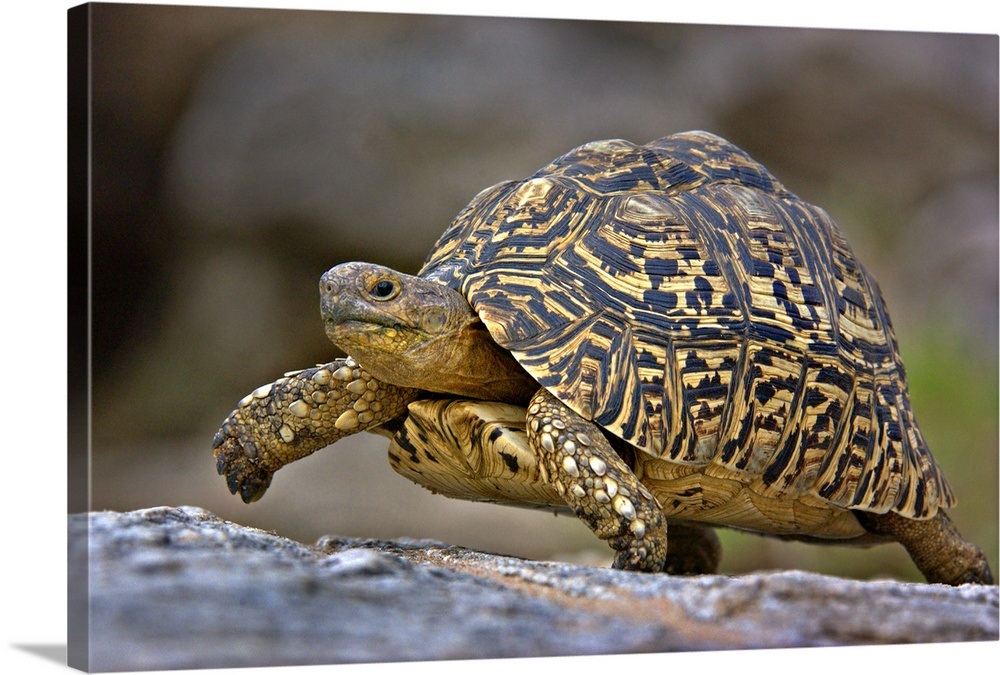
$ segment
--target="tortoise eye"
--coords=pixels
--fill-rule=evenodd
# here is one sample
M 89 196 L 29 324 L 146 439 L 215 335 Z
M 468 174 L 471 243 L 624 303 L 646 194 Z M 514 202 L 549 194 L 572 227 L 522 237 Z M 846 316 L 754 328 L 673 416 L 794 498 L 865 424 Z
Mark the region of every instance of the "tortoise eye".
M 387 300 L 395 297 L 398 293 L 398 285 L 392 281 L 387 279 L 384 279 L 377 282 L 371 289 L 371 293 L 374 298 L 380 300 Z

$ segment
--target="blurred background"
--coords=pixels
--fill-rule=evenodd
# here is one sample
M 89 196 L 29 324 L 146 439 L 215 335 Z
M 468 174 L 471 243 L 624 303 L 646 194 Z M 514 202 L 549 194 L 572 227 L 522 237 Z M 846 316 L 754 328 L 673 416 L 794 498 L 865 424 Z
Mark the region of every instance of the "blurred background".
M 883 288 L 908 373 L 915 413 L 961 504 L 950 513 L 963 533 L 982 547 L 998 572 L 998 36 L 273 10 L 93 4 L 93 402 L 92 509 L 126 510 L 162 505 L 197 505 L 229 519 L 310 543 L 322 535 L 429 538 L 505 554 L 607 565 L 611 552 L 575 519 L 436 497 L 390 471 L 384 439 L 369 434 L 347 440 L 279 471 L 266 497 L 249 507 L 230 495 L 214 467 L 210 440 L 241 396 L 284 373 L 340 356 L 324 337 L 318 310 L 317 279 L 335 263 L 359 258 L 415 273 L 446 224 L 478 191 L 503 179 L 526 177 L 557 156 L 591 139 L 622 138 L 641 143 L 682 130 L 705 129 L 727 137 L 766 165 L 790 190 L 828 210 Z M 900 546 L 882 546 L 869 551 L 788 543 L 723 530 L 723 573 L 791 567 L 852 576 L 921 579 Z

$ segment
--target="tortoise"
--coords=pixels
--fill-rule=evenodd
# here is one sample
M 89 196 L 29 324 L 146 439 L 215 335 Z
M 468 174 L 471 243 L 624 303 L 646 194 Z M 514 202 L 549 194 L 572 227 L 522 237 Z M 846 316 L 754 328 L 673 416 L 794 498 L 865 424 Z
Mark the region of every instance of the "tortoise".
M 291 373 L 250 393 L 226 419 L 213 442 L 218 471 L 246 503 L 262 497 L 276 470 L 348 435 L 369 430 L 390 437 L 389 462 L 398 473 L 437 493 L 459 498 L 573 512 L 615 551 L 614 568 L 695 575 L 716 571 L 721 555 L 715 525 L 806 541 L 852 543 L 900 542 L 930 583 L 994 583 L 984 553 L 962 537 L 945 513 L 957 501 L 913 418 L 903 364 L 879 288 L 826 212 L 789 192 L 769 171 L 723 137 L 697 131 L 675 134 L 641 146 L 622 140 L 587 142 L 523 180 L 502 182 L 479 193 L 443 233 L 416 277 L 366 262 L 343 263 L 322 274 L 319 287 L 326 334 L 348 357 Z

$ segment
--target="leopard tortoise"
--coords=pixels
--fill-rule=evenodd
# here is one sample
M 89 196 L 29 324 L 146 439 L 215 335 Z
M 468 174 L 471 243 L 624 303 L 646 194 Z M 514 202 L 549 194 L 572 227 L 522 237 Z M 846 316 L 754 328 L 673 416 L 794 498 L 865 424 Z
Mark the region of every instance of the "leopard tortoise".
M 640 146 L 621 140 L 588 142 L 523 180 L 504 182 L 479 193 L 443 234 L 417 277 L 357 261 L 336 266 L 320 278 L 321 310 L 327 335 L 349 357 L 291 373 L 254 391 L 227 418 L 213 441 L 218 471 L 246 503 L 261 498 L 276 470 L 346 436 L 368 429 L 391 438 L 389 458 L 394 470 L 435 492 L 454 497 L 573 512 L 616 551 L 615 568 L 700 574 L 716 570 L 721 550 L 711 526 L 726 526 L 796 539 L 868 543 L 898 540 L 931 583 L 993 583 L 985 555 L 961 536 L 944 512 L 957 501 L 914 420 L 902 363 L 879 289 L 826 212 L 797 198 L 746 153 L 715 134 L 690 131 Z

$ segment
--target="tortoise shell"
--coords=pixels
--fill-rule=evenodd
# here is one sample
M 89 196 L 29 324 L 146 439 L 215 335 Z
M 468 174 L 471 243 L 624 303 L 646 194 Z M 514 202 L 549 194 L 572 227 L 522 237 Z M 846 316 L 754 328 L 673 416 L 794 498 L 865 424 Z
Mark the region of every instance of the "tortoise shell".
M 564 155 L 525 180 L 501 183 L 478 194 L 441 236 L 419 275 L 461 290 L 498 344 L 509 350 L 526 371 L 571 409 L 654 458 L 742 477 L 761 495 L 815 498 L 847 508 L 926 519 L 956 500 L 926 445 L 912 413 L 903 366 L 880 291 L 827 213 L 793 195 L 760 164 L 725 139 L 701 131 L 674 135 L 640 146 L 618 139 L 588 143 Z

